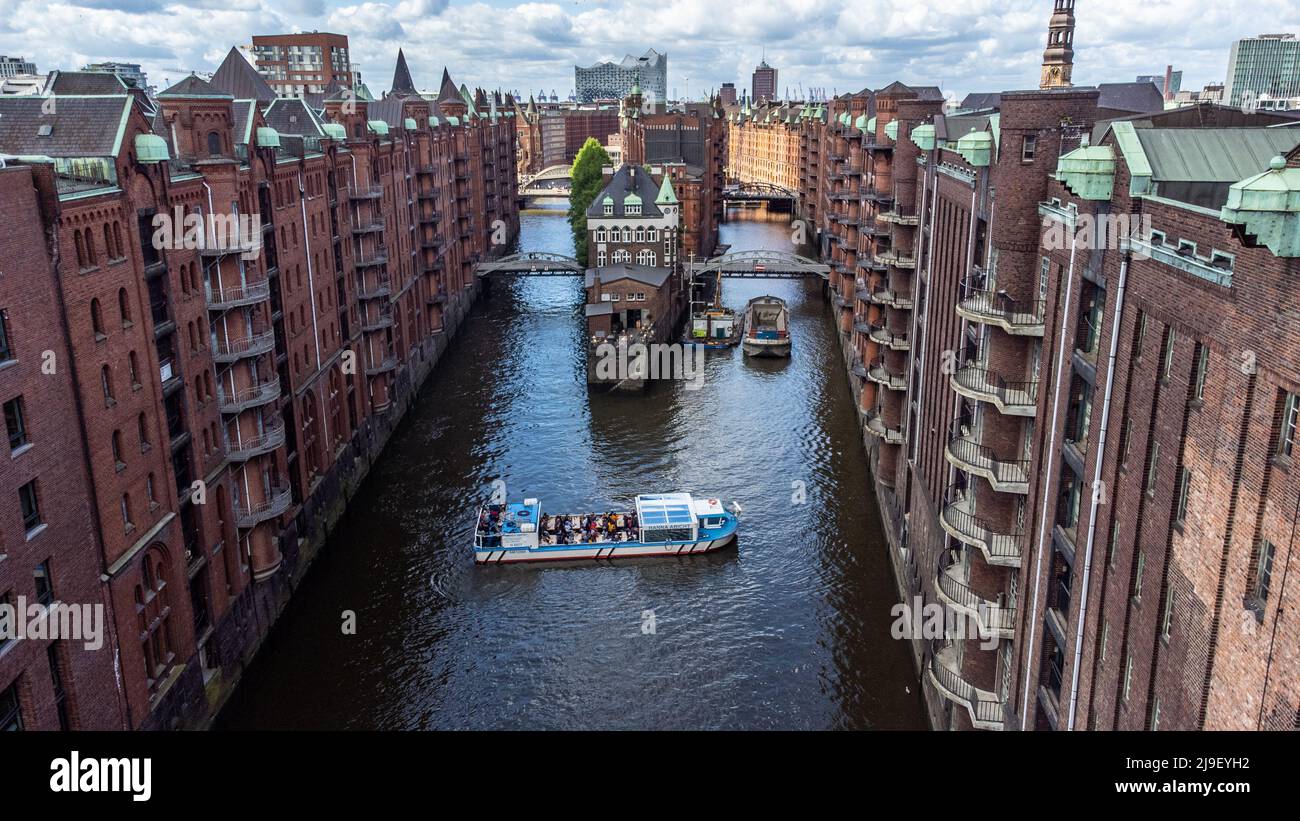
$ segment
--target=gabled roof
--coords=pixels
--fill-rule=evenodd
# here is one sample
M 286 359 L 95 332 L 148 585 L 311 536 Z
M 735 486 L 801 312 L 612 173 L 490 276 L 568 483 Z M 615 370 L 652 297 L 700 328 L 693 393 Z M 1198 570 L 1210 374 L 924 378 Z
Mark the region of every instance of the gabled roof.
M 323 134 L 319 117 L 305 100 L 290 98 L 276 99 L 263 113 L 266 124 L 281 134 L 293 134 L 307 136 L 319 136 Z
M 1000 93 L 977 93 L 969 93 L 961 102 L 960 107 L 966 110 L 974 110 L 998 108 L 1000 105 Z
M 131 95 L 125 93 L 115 96 L 61 96 L 52 111 L 45 112 L 48 98 L 22 95 L 0 97 L 0 153 L 19 155 L 43 155 L 58 158 L 115 157 L 119 152 L 133 102 Z M 47 134 L 42 134 L 45 126 L 49 126 Z
M 605 267 L 588 269 L 585 276 L 585 287 L 591 287 L 598 276 L 601 284 L 609 284 L 621 280 L 630 279 L 657 288 L 662 287 L 667 280 L 671 273 L 672 269 L 625 263 L 619 263 Z
M 232 124 L 232 135 L 236 144 L 249 144 L 252 140 L 252 124 L 254 120 L 254 114 L 258 101 L 251 99 L 236 99 L 232 106 L 233 119 Z
M 234 99 L 233 95 L 218 90 L 208 82 L 200 78 L 196 74 L 192 74 L 162 92 L 158 95 L 160 99 L 169 98 L 193 98 L 198 97 L 224 99 Z
M 650 174 L 638 166 L 623 165 L 612 177 L 598 194 L 587 211 L 588 218 L 600 218 L 609 216 L 604 213 L 604 199 L 611 198 L 613 207 L 613 217 L 652 218 L 662 216 L 662 212 L 654 205 L 659 189 Z M 640 215 L 625 215 L 624 201 L 630 194 L 640 199 L 642 210 Z
M 391 93 L 395 95 L 414 95 L 418 93 L 405 59 L 403 51 L 399 48 L 393 81 L 391 87 Z
M 403 123 L 404 99 L 399 96 L 390 96 L 380 100 L 369 102 L 367 106 L 367 118 L 372 121 L 382 121 L 392 128 L 400 127 Z
M 45 89 L 45 94 L 64 95 L 119 95 L 127 93 L 130 86 L 116 74 L 108 72 L 68 71 L 53 70 L 47 79 Z
M 219 67 L 212 77 L 211 86 L 218 91 L 229 94 L 237 99 L 252 99 L 262 103 L 268 103 L 276 98 L 276 93 L 266 81 L 244 57 L 238 48 L 232 47 Z

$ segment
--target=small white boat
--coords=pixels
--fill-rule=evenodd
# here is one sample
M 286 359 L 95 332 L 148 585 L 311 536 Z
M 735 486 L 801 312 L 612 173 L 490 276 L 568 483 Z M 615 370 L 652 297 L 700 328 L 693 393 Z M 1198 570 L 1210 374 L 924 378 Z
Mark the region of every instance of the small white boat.
M 480 506 L 474 536 L 475 562 L 481 564 L 552 560 L 599 559 L 696 554 L 720 549 L 735 542 L 740 506 L 733 502 L 729 511 L 717 498 L 695 499 L 688 493 L 638 494 L 633 511 L 601 514 L 545 514 L 538 499 L 528 498 L 519 503 Z
M 751 299 L 747 305 L 744 320 L 745 331 L 742 340 L 742 348 L 746 355 L 758 357 L 785 357 L 791 354 L 792 343 L 789 333 L 789 311 L 784 301 L 774 296 L 767 295 Z

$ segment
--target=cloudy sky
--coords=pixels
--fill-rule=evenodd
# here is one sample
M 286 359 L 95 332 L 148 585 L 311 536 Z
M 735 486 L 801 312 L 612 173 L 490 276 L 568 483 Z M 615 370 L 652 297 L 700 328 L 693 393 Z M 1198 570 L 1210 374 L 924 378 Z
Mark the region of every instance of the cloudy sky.
M 397 48 L 403 46 L 418 86 L 434 89 L 445 64 L 458 82 L 531 93 L 544 89 L 566 97 L 573 87 L 573 67 L 655 48 L 669 54 L 669 86 L 694 97 L 729 80 L 744 88 L 762 55 L 780 70 L 779 84 L 792 90 L 824 87 L 828 93 L 883 86 L 892 80 L 937 85 L 956 94 L 1035 86 L 1052 0 L 654 0 L 558 0 L 554 2 L 513 2 L 509 0 L 390 0 L 386 2 L 339 2 L 335 0 L 195 0 L 181 4 L 164 0 L 9 0 L 10 11 L 0 17 L 0 54 L 25 56 L 43 71 L 105 60 L 139 62 L 159 88 L 193 70 L 212 71 L 232 45 L 250 43 L 252 35 L 315 29 L 346 34 L 366 82 L 376 94 L 389 86 Z M 1300 32 L 1300 3 L 1291 0 L 1077 0 L 1075 84 L 1132 80 L 1136 74 L 1161 73 L 1168 62 L 1184 70 L 1184 89 L 1223 79 L 1231 40 L 1264 32 Z

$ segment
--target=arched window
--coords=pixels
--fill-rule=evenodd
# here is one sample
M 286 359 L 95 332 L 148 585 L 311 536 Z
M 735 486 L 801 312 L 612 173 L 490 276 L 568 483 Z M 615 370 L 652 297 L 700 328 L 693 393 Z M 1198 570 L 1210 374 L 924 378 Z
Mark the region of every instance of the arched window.
M 97 264 L 97 257 L 93 237 L 89 227 L 83 233 L 88 266 L 93 266 Z
M 633 242 L 633 230 L 629 227 L 624 227 L 622 230 L 622 242 Z
M 645 235 L 644 228 L 638 227 L 635 231 L 635 241 L 639 243 L 645 241 Z
M 131 519 L 131 505 L 129 493 L 124 493 L 121 498 L 121 513 L 125 529 L 130 530 L 133 526 Z
M 128 294 L 125 288 L 121 288 L 118 293 L 119 309 L 122 323 L 124 327 L 132 325 L 132 320 Z
M 121 442 L 122 440 L 120 430 L 114 430 L 111 437 L 111 445 L 112 455 L 115 465 L 119 469 L 125 467 L 125 463 L 123 458 Z
M 207 139 L 208 156 L 220 156 L 222 152 L 221 139 L 218 132 L 214 131 L 208 134 Z
M 605 228 L 601 227 L 596 230 L 596 242 L 606 242 L 607 233 Z
M 658 234 L 657 230 L 653 228 L 648 228 L 646 234 L 646 242 L 656 242 L 658 239 L 657 233 Z
M 111 373 L 110 366 L 106 364 L 101 368 L 101 379 L 103 392 L 106 405 L 110 406 L 114 403 L 114 399 Z
M 74 230 L 74 241 L 77 263 L 79 268 L 83 268 L 88 267 L 88 261 L 84 239 L 80 230 Z
M 103 227 L 103 232 L 104 244 L 107 256 L 110 260 L 118 257 L 115 251 L 110 226 L 106 223 Z
M 128 354 L 129 377 L 131 385 L 134 388 L 141 385 L 139 380 L 136 351 L 130 351 Z
M 146 414 L 140 413 L 137 420 L 138 430 L 138 434 L 141 451 L 147 451 L 150 447 L 149 435 Z
M 625 249 L 617 249 L 612 256 L 612 260 L 614 264 L 625 263 L 630 263 L 631 259 L 631 255 L 629 251 Z
M 92 330 L 97 338 L 102 338 L 105 336 L 103 327 L 102 314 L 100 304 L 98 298 L 93 298 L 91 302 L 91 308 Z
M 122 239 L 120 223 L 116 221 L 113 224 L 113 232 L 115 253 L 118 258 L 123 258 L 125 255 Z

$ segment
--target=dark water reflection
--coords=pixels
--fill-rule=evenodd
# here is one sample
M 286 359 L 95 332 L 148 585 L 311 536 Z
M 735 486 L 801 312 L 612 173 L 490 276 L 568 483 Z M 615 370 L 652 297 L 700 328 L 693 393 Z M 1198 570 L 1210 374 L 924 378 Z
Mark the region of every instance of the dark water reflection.
M 655 384 L 645 397 L 590 395 L 585 386 L 581 281 L 575 277 L 501 281 L 472 315 L 304 583 L 218 724 L 232 728 L 921 728 L 924 720 L 904 644 L 888 638 L 893 586 L 829 313 L 816 282 L 727 280 L 724 299 L 738 309 L 752 296 L 770 292 L 790 302 L 795 355 L 789 360 L 745 361 L 738 350 L 708 354 L 703 388 L 688 391 L 681 382 Z M 538 495 L 548 509 L 615 506 L 638 492 L 681 489 L 740 501 L 744 508 L 739 548 L 696 558 L 633 560 L 625 563 L 476 568 L 469 549 L 470 510 L 500 477 L 512 496 Z M 722 229 L 733 250 L 789 247 L 788 218 L 745 212 Z M 524 214 L 521 248 L 571 252 L 571 241 L 560 209 Z M 341 612 L 357 612 L 357 635 L 341 635 Z M 655 633 L 642 633 L 645 611 L 654 611 Z M 794 504 L 795 482 L 802 482 L 807 502 Z

